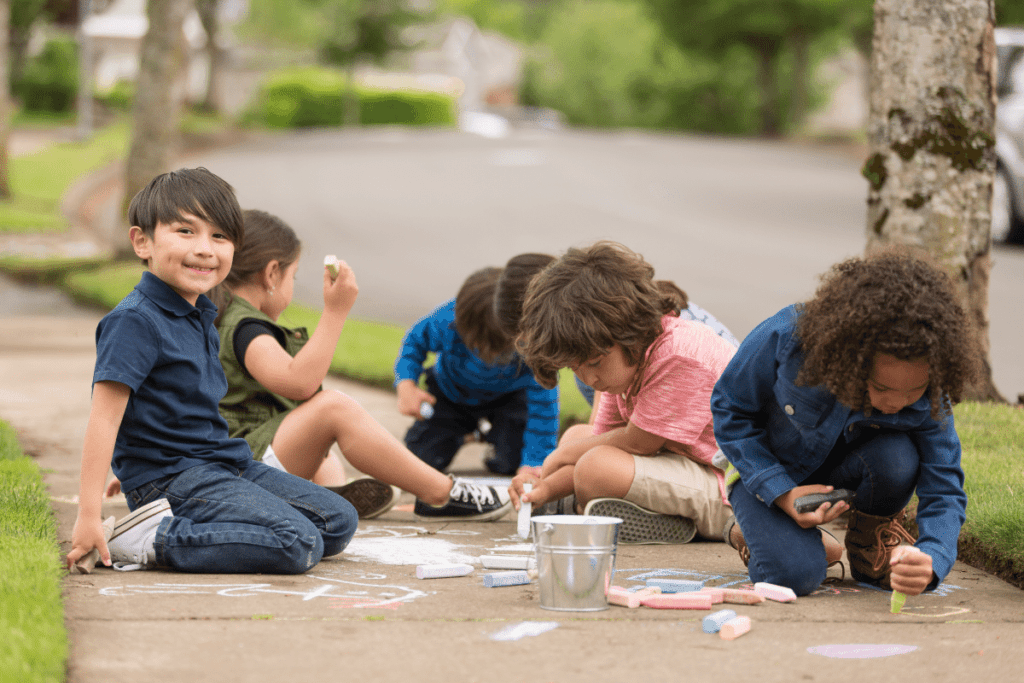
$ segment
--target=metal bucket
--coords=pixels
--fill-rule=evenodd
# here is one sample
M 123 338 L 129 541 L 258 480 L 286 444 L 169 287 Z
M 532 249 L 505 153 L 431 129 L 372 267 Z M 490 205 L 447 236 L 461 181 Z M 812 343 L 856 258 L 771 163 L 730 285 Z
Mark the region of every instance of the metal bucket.
M 618 532 L 622 519 L 611 517 L 576 515 L 550 515 L 531 518 L 536 546 L 540 606 L 545 609 L 561 611 L 600 611 L 608 608 L 607 595 L 613 574 Z

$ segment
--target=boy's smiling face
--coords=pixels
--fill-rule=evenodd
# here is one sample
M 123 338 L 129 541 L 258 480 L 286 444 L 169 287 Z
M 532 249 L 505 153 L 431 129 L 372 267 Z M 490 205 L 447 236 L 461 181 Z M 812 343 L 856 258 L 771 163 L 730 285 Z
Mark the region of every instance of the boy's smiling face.
M 134 225 L 129 232 L 136 256 L 147 261 L 149 270 L 194 306 L 199 295 L 207 292 L 226 278 L 231 268 L 235 246 L 225 233 L 205 220 L 184 212 L 182 220 L 167 224 L 158 222 L 151 237 L 139 227 Z
M 607 352 L 598 355 L 570 368 L 582 382 L 598 391 L 619 395 L 625 394 L 633 382 L 638 366 L 628 364 L 621 346 L 615 343 Z

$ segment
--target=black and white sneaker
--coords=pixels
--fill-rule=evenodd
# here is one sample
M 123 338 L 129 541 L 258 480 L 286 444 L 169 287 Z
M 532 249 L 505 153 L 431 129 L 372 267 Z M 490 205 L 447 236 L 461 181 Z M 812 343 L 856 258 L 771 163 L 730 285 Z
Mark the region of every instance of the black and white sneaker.
M 345 485 L 326 488 L 346 499 L 356 510 L 360 519 L 373 519 L 387 512 L 394 506 L 401 494 L 401 490 L 384 482 L 368 477 L 349 480 Z
M 414 508 L 415 516 L 426 521 L 492 521 L 504 516 L 512 507 L 511 500 L 501 496 L 494 487 L 474 483 L 465 479 L 452 477 L 453 483 L 447 503 L 439 506 L 434 506 L 417 499 Z

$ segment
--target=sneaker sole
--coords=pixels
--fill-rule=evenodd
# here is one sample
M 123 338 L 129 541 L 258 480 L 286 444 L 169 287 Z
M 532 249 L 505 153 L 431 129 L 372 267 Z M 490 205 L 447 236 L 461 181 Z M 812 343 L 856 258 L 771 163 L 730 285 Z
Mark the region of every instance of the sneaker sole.
M 496 508 L 484 513 L 478 513 L 461 516 L 436 516 L 423 515 L 414 512 L 414 516 L 419 520 L 425 521 L 442 522 L 455 522 L 459 521 L 470 522 L 478 522 L 493 521 L 505 516 L 512 508 L 512 504 L 510 500 L 504 503 L 500 508 Z
M 624 500 L 606 498 L 590 500 L 584 511 L 585 515 L 616 517 L 624 520 L 619 529 L 618 542 L 625 544 L 684 544 L 690 542 L 696 534 L 696 528 L 693 521 L 684 517 L 651 512 Z
M 153 516 L 165 514 L 171 510 L 169 502 L 164 497 L 151 502 L 137 509 L 121 519 L 116 524 L 108 542 L 125 532 Z
M 360 519 L 372 519 L 383 514 L 392 508 L 396 502 L 400 494 L 396 488 L 385 483 L 371 478 L 360 478 L 341 486 L 326 488 L 346 499 L 356 510 Z

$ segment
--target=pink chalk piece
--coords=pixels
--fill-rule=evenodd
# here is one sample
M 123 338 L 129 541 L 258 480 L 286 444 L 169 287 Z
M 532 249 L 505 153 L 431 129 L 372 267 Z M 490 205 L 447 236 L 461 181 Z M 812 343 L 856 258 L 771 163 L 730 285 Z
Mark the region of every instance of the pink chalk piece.
M 632 609 L 640 606 L 643 598 L 653 595 L 660 594 L 660 589 L 655 587 L 646 587 L 636 591 L 631 591 L 625 588 L 613 585 L 608 588 L 608 602 L 615 605 L 622 606 Z
M 747 633 L 751 628 L 751 619 L 747 616 L 738 616 L 722 624 L 719 633 L 720 637 L 725 640 L 733 640 Z
M 754 591 L 759 594 L 768 599 L 779 602 L 788 602 L 795 601 L 797 596 L 790 588 L 764 582 L 759 582 L 754 584 Z
M 723 594 L 724 602 L 730 604 L 746 604 L 755 605 L 765 601 L 765 597 L 756 592 L 751 590 L 735 589 L 723 589 Z
M 702 593 L 706 593 L 712 596 L 712 604 L 720 604 L 724 602 L 725 590 L 721 588 L 711 587 L 703 587 L 697 592 Z
M 642 598 L 640 603 L 647 607 L 659 609 L 691 609 L 710 610 L 712 606 L 712 596 L 707 593 L 694 591 L 692 592 L 652 595 Z

